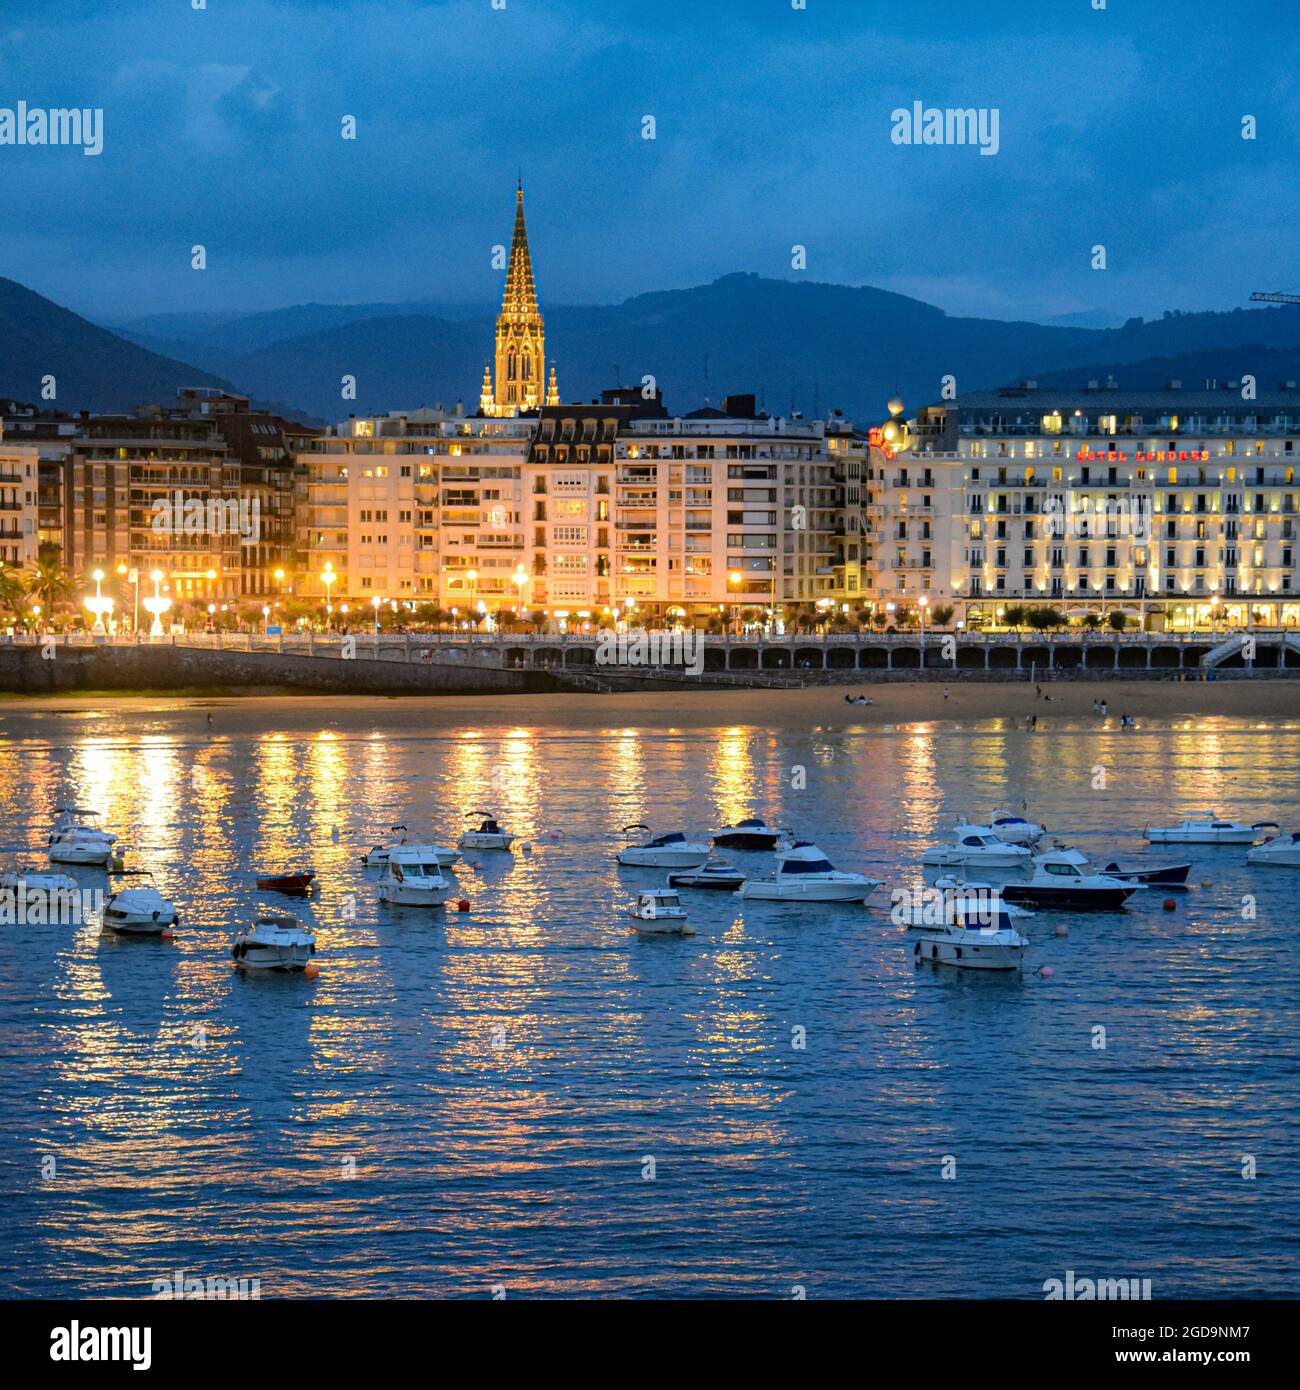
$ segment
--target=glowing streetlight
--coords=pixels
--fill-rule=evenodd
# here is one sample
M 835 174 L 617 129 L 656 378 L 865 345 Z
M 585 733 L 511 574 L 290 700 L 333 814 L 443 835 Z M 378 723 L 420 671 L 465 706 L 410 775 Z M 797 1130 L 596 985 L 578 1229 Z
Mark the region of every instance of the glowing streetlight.
M 162 637 L 164 633 L 161 619 L 163 614 L 172 608 L 172 599 L 161 594 L 161 585 L 165 574 L 160 570 L 156 569 L 151 572 L 150 578 L 154 585 L 154 596 L 142 600 L 146 611 L 153 615 L 153 622 L 150 629 L 150 637 Z
M 338 577 L 334 571 L 332 562 L 326 561 L 321 576 L 321 580 L 325 587 L 327 599 L 327 610 L 330 605 L 330 599 L 332 591 L 332 586 Z
M 95 621 L 92 631 L 102 636 L 106 631 L 104 618 L 112 612 L 113 604 L 112 598 L 105 598 L 102 594 L 103 570 L 96 568 L 91 575 L 97 588 L 94 597 L 87 596 L 84 600 L 84 604 L 88 611 L 95 615 Z
M 374 595 L 371 600 L 372 605 L 374 609 L 374 624 L 376 637 L 378 637 L 380 630 L 380 611 L 383 601 L 382 595 Z

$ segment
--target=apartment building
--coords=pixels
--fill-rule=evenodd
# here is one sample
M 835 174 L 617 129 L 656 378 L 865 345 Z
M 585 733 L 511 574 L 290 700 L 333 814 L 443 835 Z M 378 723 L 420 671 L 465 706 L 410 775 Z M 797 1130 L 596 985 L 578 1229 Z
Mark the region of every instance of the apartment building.
M 1041 391 L 1033 384 L 962 396 L 923 408 L 909 426 L 892 413 L 896 448 L 880 440 L 873 447 L 867 511 L 875 540 L 877 601 L 914 608 L 923 594 L 931 604 L 952 603 L 962 621 L 987 622 L 1009 603 L 1052 603 L 1076 618 L 1115 610 L 1174 629 L 1236 623 L 1300 623 L 1300 593 L 1294 576 L 1300 492 L 1294 469 L 1300 428 L 1300 396 L 1293 383 L 1253 394 L 1236 381 L 1187 391 L 1177 382 L 1160 391 L 1127 391 L 1099 382 L 1079 391 Z
M 8 567 L 20 568 L 29 565 L 37 556 L 39 529 L 39 509 L 38 504 L 40 461 L 39 451 L 33 444 L 16 442 L 7 438 L 0 426 L 0 563 Z

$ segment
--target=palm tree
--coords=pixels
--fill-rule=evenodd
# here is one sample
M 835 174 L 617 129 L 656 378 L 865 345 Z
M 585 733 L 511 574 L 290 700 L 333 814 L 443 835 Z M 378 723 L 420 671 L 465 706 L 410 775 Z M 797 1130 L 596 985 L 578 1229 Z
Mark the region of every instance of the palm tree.
M 58 607 L 69 602 L 74 595 L 75 585 L 57 555 L 46 554 L 38 557 L 25 581 L 28 595 L 41 604 L 43 612 L 51 619 Z
M 20 615 L 25 590 L 21 571 L 0 560 L 0 608 L 16 618 Z

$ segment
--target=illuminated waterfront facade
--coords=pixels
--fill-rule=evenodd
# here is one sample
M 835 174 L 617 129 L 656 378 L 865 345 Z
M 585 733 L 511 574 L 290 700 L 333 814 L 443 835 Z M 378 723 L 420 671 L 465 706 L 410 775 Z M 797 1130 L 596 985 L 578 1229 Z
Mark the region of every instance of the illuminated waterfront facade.
M 1292 386 L 1247 400 L 1237 383 L 1205 390 L 1126 391 L 1101 385 L 1078 391 L 1040 391 L 1031 385 L 960 397 L 923 408 L 912 424 L 903 450 L 888 458 L 874 449 L 868 515 L 874 538 L 874 587 L 876 600 L 914 611 L 922 594 L 932 605 L 951 604 L 963 622 L 994 621 L 1008 605 L 1052 604 L 1076 619 L 1118 611 L 1172 628 L 1300 623 L 1300 598 L 1295 579 L 1300 490 L 1295 471 L 1300 425 L 1300 395 Z
M 538 415 L 500 419 L 425 411 L 344 422 L 334 433 L 305 443 L 297 458 L 307 474 L 307 545 L 300 592 L 356 603 L 421 599 L 460 613 L 536 612 L 587 619 L 614 609 L 696 621 L 742 609 L 857 602 L 865 580 L 859 499 L 866 467 L 865 441 L 848 426 L 755 416 L 752 397 L 729 398 L 723 407 L 672 417 L 657 399 L 615 389 L 595 404 L 544 407 Z

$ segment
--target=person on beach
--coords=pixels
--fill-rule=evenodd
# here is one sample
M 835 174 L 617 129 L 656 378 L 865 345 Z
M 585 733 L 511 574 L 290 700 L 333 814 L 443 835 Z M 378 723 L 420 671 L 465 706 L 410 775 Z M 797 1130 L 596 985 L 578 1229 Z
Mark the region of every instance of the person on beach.
M 1102 717 L 1107 717 L 1107 704 L 1105 700 L 1102 700 L 1100 706 L 1100 713 Z
M 945 702 L 949 699 L 949 689 L 946 685 L 943 689 L 943 698 Z

